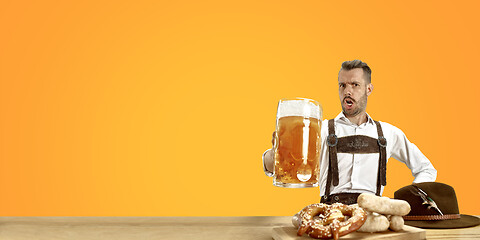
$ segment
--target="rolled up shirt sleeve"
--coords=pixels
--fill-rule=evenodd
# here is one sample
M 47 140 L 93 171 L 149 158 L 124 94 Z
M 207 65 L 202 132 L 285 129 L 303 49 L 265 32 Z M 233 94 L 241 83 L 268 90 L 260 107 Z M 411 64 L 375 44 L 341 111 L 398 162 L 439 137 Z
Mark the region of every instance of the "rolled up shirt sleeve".
M 428 182 L 432 182 L 436 180 L 437 175 L 437 171 L 429 160 L 420 150 L 417 146 L 408 140 L 405 134 L 401 130 L 396 127 L 392 126 L 393 140 L 391 147 L 391 157 L 392 157 L 401 162 L 405 163 L 407 167 L 411 170 L 411 172 L 414 177 L 413 183 Z

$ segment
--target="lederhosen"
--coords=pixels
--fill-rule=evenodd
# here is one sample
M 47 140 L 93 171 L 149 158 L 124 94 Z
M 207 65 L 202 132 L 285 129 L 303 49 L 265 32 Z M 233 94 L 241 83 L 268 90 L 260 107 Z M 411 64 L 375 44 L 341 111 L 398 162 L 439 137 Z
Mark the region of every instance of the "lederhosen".
M 335 134 L 334 119 L 328 120 L 328 130 L 329 134 L 327 138 L 327 142 L 329 154 L 329 162 L 325 194 L 322 198 L 322 202 L 330 203 L 337 202 L 343 202 L 347 204 L 356 203 L 356 197 L 360 194 L 353 193 L 335 194 L 330 196 L 330 189 L 331 185 L 336 186 L 339 184 L 339 178 L 337 153 L 349 153 L 356 154 L 379 153 L 379 161 L 377 177 L 377 184 L 376 195 L 380 196 L 381 186 L 386 186 L 386 146 L 387 142 L 383 134 L 381 126 L 378 121 L 374 121 L 376 125 L 378 134 L 378 139 L 363 135 L 355 135 L 337 138 Z

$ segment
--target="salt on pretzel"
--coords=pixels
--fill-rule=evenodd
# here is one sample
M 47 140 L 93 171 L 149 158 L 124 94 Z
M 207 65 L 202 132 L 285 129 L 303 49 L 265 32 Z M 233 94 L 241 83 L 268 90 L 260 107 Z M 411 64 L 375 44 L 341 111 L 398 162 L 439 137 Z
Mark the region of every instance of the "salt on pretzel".
M 355 231 L 362 226 L 366 219 L 366 212 L 360 207 L 351 205 L 347 205 L 340 203 L 335 203 L 331 205 L 320 203 L 312 204 L 306 207 L 298 214 L 299 224 L 297 235 L 302 236 L 305 232 L 311 237 L 319 239 L 320 238 L 333 238 L 336 240 L 341 236 L 343 236 L 351 232 Z M 293 222 L 297 221 L 294 216 Z
M 387 215 L 391 215 L 402 216 L 406 215 L 410 212 L 411 208 L 408 202 L 403 200 L 395 199 L 391 199 L 387 197 L 380 197 L 372 194 L 366 193 L 361 193 L 357 199 L 358 205 L 368 211 L 382 214 Z

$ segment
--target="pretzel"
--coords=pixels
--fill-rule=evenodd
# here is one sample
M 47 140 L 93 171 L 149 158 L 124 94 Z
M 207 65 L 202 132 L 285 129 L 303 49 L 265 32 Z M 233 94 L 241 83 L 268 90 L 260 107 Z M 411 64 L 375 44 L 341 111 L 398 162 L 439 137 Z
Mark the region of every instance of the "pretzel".
M 299 227 L 296 235 L 302 236 L 305 232 L 311 237 L 318 239 L 321 238 L 333 238 L 336 240 L 341 236 L 343 236 L 360 228 L 366 220 L 366 212 L 360 207 L 352 205 L 345 205 L 341 203 L 335 203 L 331 205 L 320 203 L 312 204 L 304 208 L 298 215 L 299 221 Z
M 403 216 L 409 213 L 411 209 L 409 203 L 403 200 L 395 199 L 391 199 L 387 197 L 380 197 L 372 194 L 366 193 L 361 193 L 357 199 L 358 205 L 364 209 L 368 211 L 374 212 L 386 215 L 392 215 Z

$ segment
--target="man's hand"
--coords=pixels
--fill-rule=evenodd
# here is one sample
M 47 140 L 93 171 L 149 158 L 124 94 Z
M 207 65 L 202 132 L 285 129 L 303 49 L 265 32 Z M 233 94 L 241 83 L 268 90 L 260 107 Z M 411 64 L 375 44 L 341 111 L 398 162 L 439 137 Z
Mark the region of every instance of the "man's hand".
M 263 161 L 265 169 L 268 172 L 273 173 L 274 169 L 274 150 L 273 148 L 275 144 L 275 138 L 276 132 L 273 132 L 272 137 L 272 148 L 266 151 L 263 155 Z
M 264 154 L 263 160 L 264 158 L 264 165 L 267 172 L 273 173 L 274 169 L 274 148 L 267 150 Z

